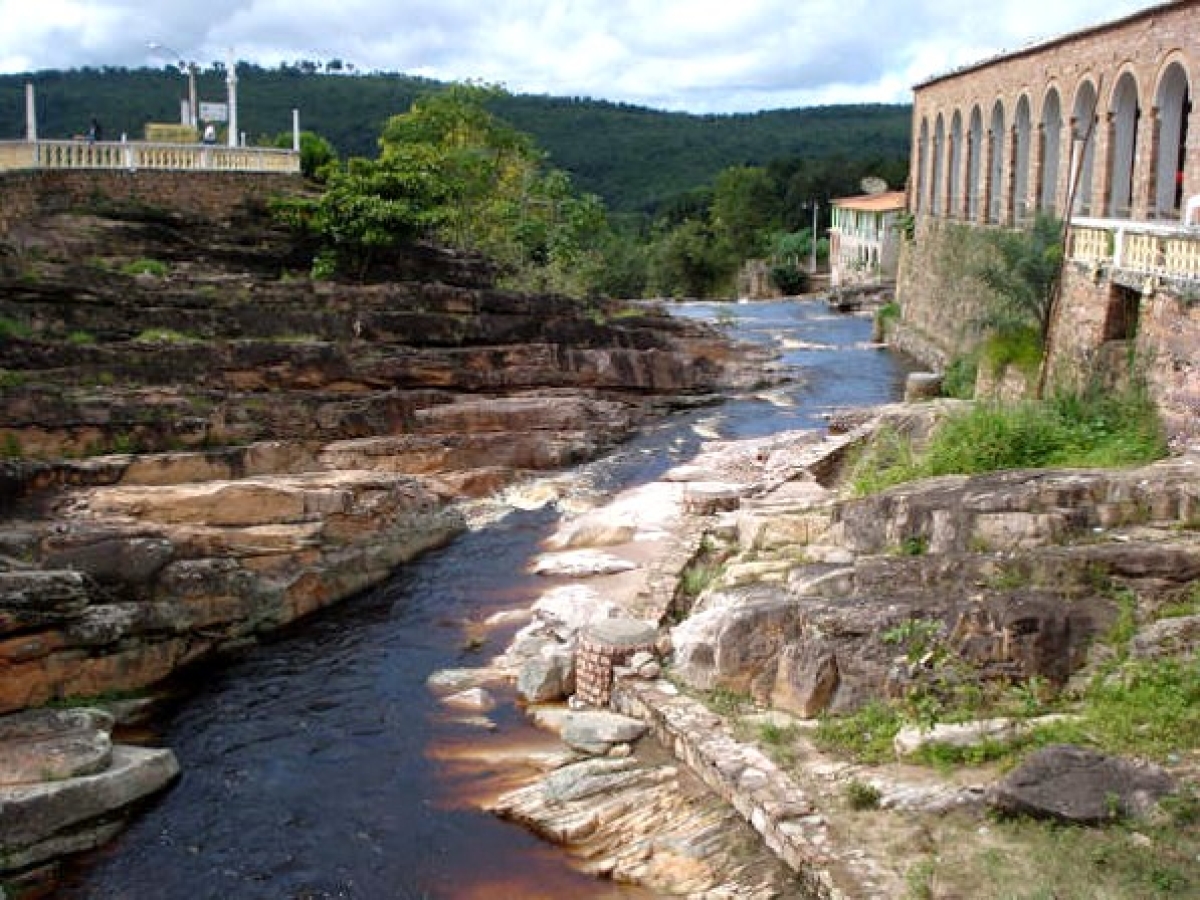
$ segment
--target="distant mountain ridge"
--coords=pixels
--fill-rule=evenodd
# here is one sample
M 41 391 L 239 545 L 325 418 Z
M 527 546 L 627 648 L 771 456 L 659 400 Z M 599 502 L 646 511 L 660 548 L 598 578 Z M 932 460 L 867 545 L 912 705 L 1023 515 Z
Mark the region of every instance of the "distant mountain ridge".
M 694 115 L 590 99 L 514 94 L 497 101 L 492 111 L 534 137 L 556 167 L 569 171 L 581 189 L 599 194 L 615 212 L 644 209 L 710 184 L 716 173 L 732 165 L 762 165 L 789 158 L 892 158 L 908 156 L 912 108 L 907 105 L 848 105 L 776 110 L 750 114 Z M 388 117 L 406 111 L 416 97 L 438 87 L 440 82 L 401 74 L 346 75 L 307 71 L 294 67 L 269 69 L 239 63 L 239 126 L 251 142 L 291 129 L 291 109 L 300 109 L 301 127 L 329 138 L 341 155 L 374 156 L 381 127 Z M 24 83 L 36 84 L 40 136 L 64 139 L 84 133 L 93 115 L 103 124 L 105 138 L 141 138 L 146 122 L 177 122 L 186 79 L 172 69 L 127 69 L 106 67 L 0 76 L 0 140 L 24 137 Z M 196 76 L 201 100 L 225 100 L 224 72 L 210 69 Z

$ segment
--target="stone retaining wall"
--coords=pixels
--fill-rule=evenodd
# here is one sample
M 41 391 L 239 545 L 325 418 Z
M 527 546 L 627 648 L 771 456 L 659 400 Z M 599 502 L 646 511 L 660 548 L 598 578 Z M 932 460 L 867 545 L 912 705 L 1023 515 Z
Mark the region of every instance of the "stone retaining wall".
M 809 895 L 818 900 L 843 900 L 895 896 L 896 885 L 884 868 L 857 849 L 841 847 L 836 854 L 827 822 L 804 790 L 758 748 L 740 743 L 729 733 L 722 719 L 696 700 L 664 692 L 659 683 L 619 677 L 614 685 L 611 705 L 618 711 L 648 723 L 655 737 L 714 791 L 737 810 L 762 837 L 767 846 L 795 872 Z
M 170 209 L 220 221 L 235 213 L 248 201 L 263 201 L 282 193 L 294 193 L 305 185 L 302 177 L 295 174 L 199 171 L 157 171 L 50 170 L 0 173 L 0 239 L 5 238 L 13 226 L 42 212 L 54 212 L 94 203 L 101 199 Z

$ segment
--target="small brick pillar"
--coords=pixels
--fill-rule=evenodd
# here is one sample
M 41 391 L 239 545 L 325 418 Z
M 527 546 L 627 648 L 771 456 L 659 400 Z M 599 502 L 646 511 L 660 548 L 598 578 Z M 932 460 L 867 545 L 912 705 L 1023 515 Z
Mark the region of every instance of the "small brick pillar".
M 576 678 L 576 699 L 590 705 L 601 707 L 607 706 L 611 697 L 614 668 L 626 664 L 633 655 L 640 651 L 654 652 L 658 633 L 654 626 L 642 621 L 615 618 L 601 620 L 586 627 L 580 637 L 575 656 Z

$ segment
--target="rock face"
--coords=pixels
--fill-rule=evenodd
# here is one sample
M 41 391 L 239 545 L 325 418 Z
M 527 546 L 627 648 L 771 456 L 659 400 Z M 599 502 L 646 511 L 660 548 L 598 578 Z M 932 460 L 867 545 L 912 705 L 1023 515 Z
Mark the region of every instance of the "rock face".
M 563 766 L 536 784 L 507 793 L 491 807 L 496 814 L 520 823 L 563 847 L 578 859 L 583 871 L 620 882 L 640 884 L 673 896 L 753 899 L 812 897 L 797 883 L 785 866 L 761 846 L 735 812 L 715 798 L 687 773 L 674 766 L 628 759 L 591 759 Z
M 455 502 L 492 493 L 529 473 L 582 461 L 615 444 L 639 423 L 688 395 L 705 395 L 745 377 L 720 334 L 648 308 L 610 319 L 604 304 L 590 311 L 562 297 L 518 295 L 490 287 L 490 272 L 476 261 L 426 247 L 411 247 L 389 262 L 387 283 L 343 284 L 308 280 L 306 251 L 249 206 L 220 224 L 172 213 L 110 210 L 102 215 L 50 215 L 17 228 L 0 274 L 0 317 L 17 324 L 5 338 L 0 394 L 0 518 L 0 713 L 63 698 L 134 689 L 158 682 L 180 667 L 223 651 L 385 579 L 397 565 L 446 540 L 464 526 Z M 131 275 L 146 259 L 162 263 L 165 275 Z
M 172 751 L 111 744 L 112 717 L 99 709 L 78 708 L 67 710 L 36 710 L 0 717 L 0 857 L 5 871 L 13 871 L 43 863 L 66 853 L 89 849 L 107 840 L 120 825 L 120 812 L 169 784 L 179 771 Z
M 672 632 L 674 674 L 692 688 L 731 690 L 803 717 L 855 709 L 873 697 L 902 697 L 914 688 L 942 690 L 953 683 L 956 666 L 981 683 L 1003 685 L 1035 678 L 1059 688 L 1087 662 L 1090 644 L 1109 631 L 1119 614 L 1118 586 L 1148 606 L 1183 595 L 1200 574 L 1200 540 L 1175 526 L 1193 521 L 1200 509 L 1200 460 L 1182 457 L 1127 471 L 1023 471 L 973 477 L 948 477 L 907 484 L 864 499 L 836 501 L 804 482 L 800 489 L 765 481 L 767 465 L 736 516 L 742 546 L 777 558 L 727 566 L 724 578 L 703 593 Z M 1130 651 L 1139 656 L 1186 653 L 1196 640 L 1192 616 L 1160 622 L 1135 640 Z
M 1027 815 L 1081 825 L 1097 825 L 1123 818 L 1146 815 L 1156 802 L 1175 790 L 1174 780 L 1164 771 L 1156 767 L 1109 756 L 1071 745 L 1057 745 L 1038 750 L 988 791 L 987 800 L 991 806 L 1002 813 Z

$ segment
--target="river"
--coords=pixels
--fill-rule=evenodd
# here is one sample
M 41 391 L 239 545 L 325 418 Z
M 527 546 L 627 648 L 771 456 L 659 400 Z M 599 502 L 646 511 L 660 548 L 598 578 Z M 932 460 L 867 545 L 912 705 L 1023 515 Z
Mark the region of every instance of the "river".
M 61 889 L 60 897 L 162 900 L 320 898 L 491 900 L 550 898 L 650 898 L 650 892 L 588 878 L 573 871 L 565 853 L 477 809 L 479 800 L 505 787 L 504 768 L 477 762 L 514 744 L 554 746 L 556 740 L 533 729 L 503 691 L 491 731 L 464 724 L 439 706 L 425 685 L 429 674 L 450 667 L 480 665 L 484 655 L 501 651 L 513 626 L 491 624 L 496 614 L 529 606 L 538 594 L 538 580 L 525 567 L 554 523 L 555 509 L 550 506 L 503 515 L 408 566 L 385 585 L 289 628 L 232 663 L 204 672 L 168 719 L 158 724 L 153 737 L 176 751 L 184 773 L 174 788 L 148 807 L 119 838 L 75 867 Z M 829 409 L 891 401 L 902 391 L 906 362 L 869 345 L 870 319 L 833 313 L 820 301 L 724 305 L 721 320 L 737 337 L 775 346 L 798 378 L 761 396 L 737 398 L 654 425 L 608 456 L 571 473 L 580 490 L 602 493 L 655 477 L 693 454 L 705 434 L 744 438 L 817 425 Z M 685 303 L 678 314 L 713 319 L 717 306 Z

